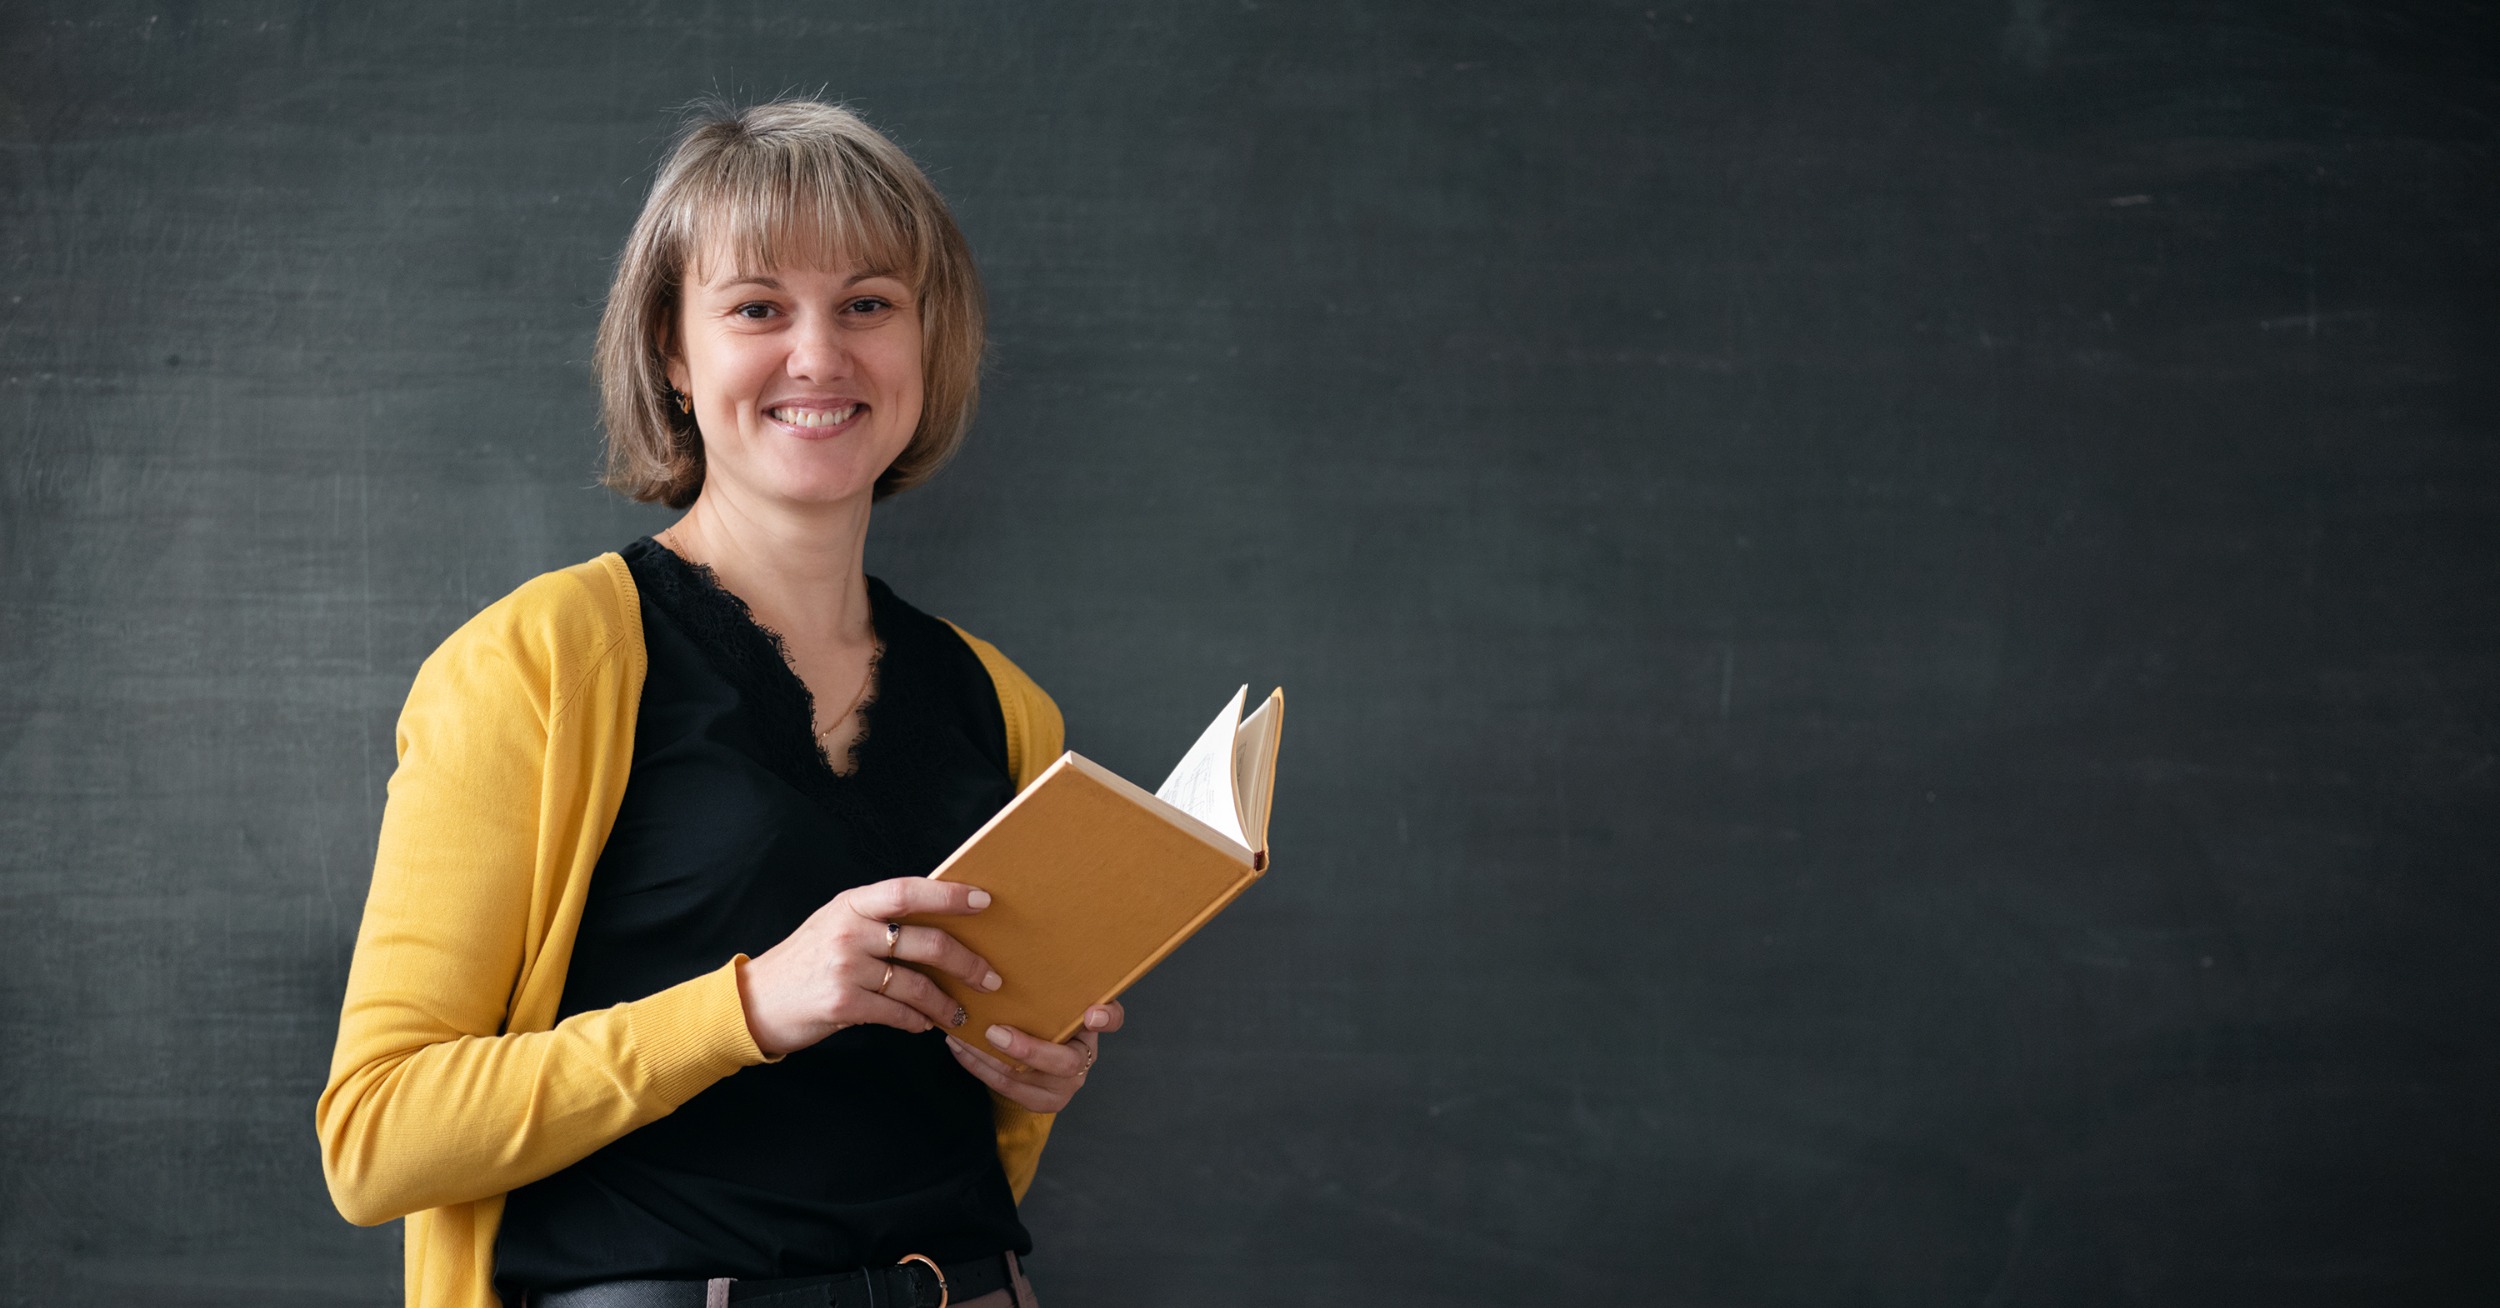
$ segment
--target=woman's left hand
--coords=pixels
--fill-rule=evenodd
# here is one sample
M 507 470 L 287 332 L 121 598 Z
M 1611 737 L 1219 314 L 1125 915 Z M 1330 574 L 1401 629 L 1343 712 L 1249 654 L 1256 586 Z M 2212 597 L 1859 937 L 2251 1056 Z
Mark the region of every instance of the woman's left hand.
M 1122 1028 L 1125 1012 L 1118 1002 L 1090 1007 L 1085 1013 L 1083 1030 L 1063 1044 L 1049 1044 L 1014 1028 L 993 1025 L 985 1034 L 991 1043 L 1027 1065 L 1031 1071 L 1020 1071 L 999 1058 L 951 1034 L 946 1039 L 958 1062 L 995 1092 L 1037 1114 L 1061 1112 L 1085 1082 L 1098 1056 L 1101 1036 Z

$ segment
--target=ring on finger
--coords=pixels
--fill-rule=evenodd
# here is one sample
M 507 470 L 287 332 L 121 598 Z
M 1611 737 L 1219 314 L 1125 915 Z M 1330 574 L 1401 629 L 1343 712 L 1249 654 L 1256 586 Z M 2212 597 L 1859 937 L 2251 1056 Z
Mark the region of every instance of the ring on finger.
M 1085 1054 L 1084 1062 L 1077 1074 L 1081 1077 L 1089 1073 L 1098 1055 L 1098 1047 L 1090 1044 L 1083 1046 Z
M 899 923 L 889 922 L 884 925 L 886 953 L 890 956 L 897 952 L 903 928 Z
M 885 965 L 883 975 L 879 983 L 875 988 L 875 993 L 882 995 L 886 994 L 887 988 L 891 981 L 895 971 L 893 964 L 889 961 Z

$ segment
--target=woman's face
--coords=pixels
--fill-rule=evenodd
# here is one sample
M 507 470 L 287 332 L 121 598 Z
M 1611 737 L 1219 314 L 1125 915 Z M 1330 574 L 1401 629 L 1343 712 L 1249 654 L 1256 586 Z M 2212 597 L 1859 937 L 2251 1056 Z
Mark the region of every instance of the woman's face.
M 684 283 L 676 352 L 667 361 L 671 384 L 690 397 L 706 454 L 706 490 L 790 502 L 819 505 L 871 494 L 876 479 L 909 443 L 922 411 L 921 332 L 918 309 L 909 287 L 890 271 L 847 264 L 829 268 L 744 268 L 717 251 L 690 269 Z

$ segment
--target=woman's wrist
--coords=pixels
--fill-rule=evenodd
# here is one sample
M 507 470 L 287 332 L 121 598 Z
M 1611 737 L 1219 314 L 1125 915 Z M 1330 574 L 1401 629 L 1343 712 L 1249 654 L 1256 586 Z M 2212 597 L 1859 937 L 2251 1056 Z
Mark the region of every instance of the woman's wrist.
M 767 1062 L 776 1062 L 796 1047 L 786 1042 L 781 1033 L 765 1018 L 759 993 L 760 987 L 759 979 L 751 974 L 763 961 L 740 956 L 734 967 L 742 1015 L 750 1038 Z

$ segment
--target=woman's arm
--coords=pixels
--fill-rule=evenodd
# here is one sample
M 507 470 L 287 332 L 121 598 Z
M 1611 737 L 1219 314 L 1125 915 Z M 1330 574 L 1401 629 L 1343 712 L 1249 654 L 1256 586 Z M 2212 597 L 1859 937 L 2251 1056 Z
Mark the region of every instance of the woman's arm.
M 588 882 L 630 767 L 632 723 L 620 706 L 638 699 L 639 679 L 616 679 L 631 655 L 560 580 L 541 579 L 463 628 L 421 668 L 400 722 L 399 748 L 329 1081 L 316 1112 L 327 1181 L 340 1212 L 361 1225 L 499 1194 L 550 1174 L 670 1111 L 721 1078 L 865 1021 L 917 1031 L 961 1021 L 961 1010 L 908 962 L 945 969 L 973 985 L 997 988 L 988 964 L 942 931 L 887 925 L 905 914 L 974 912 L 987 897 L 968 887 L 904 877 L 839 894 L 790 937 L 751 962 L 743 954 L 650 997 L 546 1025 L 555 1010 Z
M 587 876 L 612 815 L 589 796 L 619 793 L 630 748 L 616 749 L 613 733 L 632 729 L 603 710 L 597 678 L 616 648 L 585 648 L 574 625 L 550 620 L 528 586 L 457 633 L 421 669 L 403 714 L 371 888 L 351 968 L 330 1077 L 316 1111 L 326 1179 L 340 1212 L 359 1225 L 498 1194 L 549 1174 L 672 1109 L 739 1067 L 762 1061 L 742 1015 L 734 960 L 642 1000 L 572 1017 L 548 1030 L 506 1032 L 522 995 L 551 1016 Z

